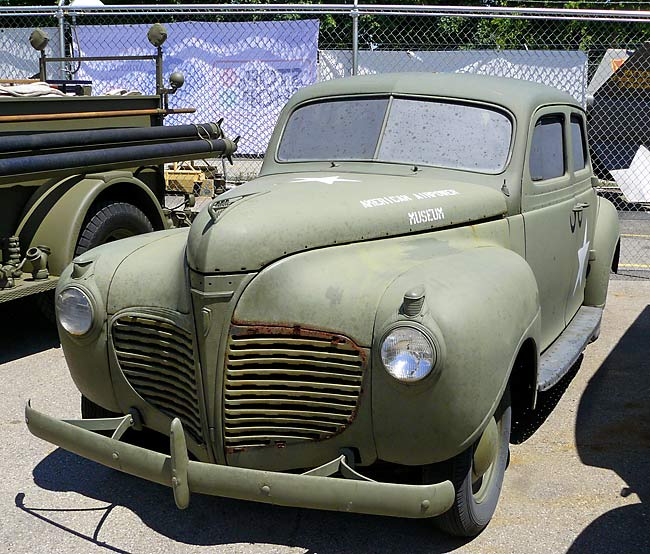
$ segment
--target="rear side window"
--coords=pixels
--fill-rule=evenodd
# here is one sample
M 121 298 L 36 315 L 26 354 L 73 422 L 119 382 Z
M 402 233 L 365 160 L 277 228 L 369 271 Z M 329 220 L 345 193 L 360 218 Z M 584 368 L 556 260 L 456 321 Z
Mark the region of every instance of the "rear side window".
M 566 170 L 565 161 L 564 132 L 563 133 L 564 119 L 560 114 L 541 117 L 535 126 L 531 145 L 530 164 L 530 173 L 533 181 L 540 181 L 557 177 L 564 175 Z
M 586 164 L 586 146 L 583 122 L 582 118 L 576 115 L 572 115 L 570 121 L 573 161 L 573 170 L 577 171 L 585 168 Z

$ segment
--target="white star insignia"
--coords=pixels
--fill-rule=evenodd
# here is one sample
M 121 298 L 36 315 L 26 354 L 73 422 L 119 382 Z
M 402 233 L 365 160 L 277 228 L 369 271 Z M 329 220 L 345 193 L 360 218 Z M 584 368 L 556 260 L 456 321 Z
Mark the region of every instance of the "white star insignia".
M 316 182 L 322 183 L 326 184 L 331 185 L 338 182 L 359 182 L 361 181 L 341 178 L 338 176 L 332 176 L 330 177 L 325 177 L 319 178 L 315 177 L 311 178 L 297 178 L 292 181 L 293 183 Z
M 588 229 L 587 220 L 585 220 L 585 230 L 583 242 L 582 246 L 577 253 L 579 266 L 573 292 L 574 295 L 577 289 L 577 288 L 582 282 L 583 278 L 586 268 L 586 263 L 588 256 L 590 243 L 587 239 L 588 233 Z

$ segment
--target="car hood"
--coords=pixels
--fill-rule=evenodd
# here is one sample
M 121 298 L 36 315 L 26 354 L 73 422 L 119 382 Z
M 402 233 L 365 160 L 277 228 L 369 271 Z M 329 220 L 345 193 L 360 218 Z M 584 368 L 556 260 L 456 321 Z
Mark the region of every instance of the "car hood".
M 257 270 L 276 260 L 298 252 L 329 246 L 390 237 L 467 224 L 502 216 L 508 211 L 503 194 L 489 187 L 457 181 L 424 179 L 419 177 L 350 173 L 333 173 L 316 172 L 268 175 L 236 188 L 212 201 L 195 219 L 188 237 L 187 257 L 190 268 L 203 273 L 227 273 Z

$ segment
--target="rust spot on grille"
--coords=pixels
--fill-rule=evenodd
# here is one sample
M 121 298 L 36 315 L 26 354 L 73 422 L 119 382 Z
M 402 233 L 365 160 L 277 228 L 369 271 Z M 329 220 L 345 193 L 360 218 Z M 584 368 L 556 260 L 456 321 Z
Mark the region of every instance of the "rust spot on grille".
M 252 447 L 268 447 L 283 448 L 294 443 L 315 442 L 327 440 L 341 433 L 356 419 L 369 352 L 355 343 L 350 338 L 335 332 L 305 328 L 297 324 L 270 324 L 242 323 L 231 326 L 225 362 L 224 397 L 224 437 L 226 453 L 241 452 Z
M 307 338 L 317 338 L 330 341 L 333 346 L 344 345 L 349 346 L 358 352 L 365 364 L 367 360 L 367 350 L 359 346 L 349 338 L 334 331 L 312 329 L 295 323 L 287 322 L 280 322 L 276 324 L 249 322 L 233 319 L 231 329 L 231 336 L 252 335 L 290 335 Z

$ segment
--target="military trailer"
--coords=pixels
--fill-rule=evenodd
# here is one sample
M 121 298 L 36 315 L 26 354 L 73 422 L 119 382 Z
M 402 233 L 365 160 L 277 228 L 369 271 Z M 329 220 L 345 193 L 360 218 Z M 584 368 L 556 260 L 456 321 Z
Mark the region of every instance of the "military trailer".
M 615 207 L 595 194 L 583 109 L 571 96 L 541 85 L 514 80 L 468 75 L 395 74 L 349 78 L 315 85 L 298 92 L 281 113 L 258 178 L 214 199 L 189 228 L 154 233 L 103 246 L 82 254 L 64 271 L 56 293 L 59 331 L 67 363 L 84 400 L 82 413 L 94 419 L 60 421 L 26 405 L 27 426 L 34 435 L 102 464 L 171 487 L 178 507 L 188 507 L 191 492 L 283 505 L 412 518 L 431 518 L 448 533 L 473 536 L 486 527 L 495 510 L 508 460 L 511 428 L 536 409 L 537 392 L 552 390 L 598 336 L 611 268 L 616 270 L 619 238 Z M 169 455 L 120 441 L 126 429 L 152 429 L 170 436 Z
M 168 99 L 184 82 L 181 73 L 172 73 L 168 89 L 162 83 L 162 44 L 166 36 L 165 28 L 156 23 L 147 34 L 157 53 L 151 56 L 127 56 L 46 58 L 47 37 L 38 30 L 31 34 L 31 44 L 40 51 L 39 72 L 40 84 L 47 81 L 47 65 L 95 60 L 150 60 L 156 63 L 156 95 L 98 96 L 87 95 L 89 85 L 57 80 L 58 87 L 79 91 L 79 95 L 0 97 L 0 303 L 53 290 L 61 273 L 74 256 L 101 244 L 130 236 L 162 229 L 185 222 L 188 210 L 169 211 L 164 208 L 165 186 L 163 162 L 232 153 L 237 144 L 224 140 L 219 124 L 162 127 L 164 116 L 174 113 L 192 113 L 192 108 L 170 109 Z

